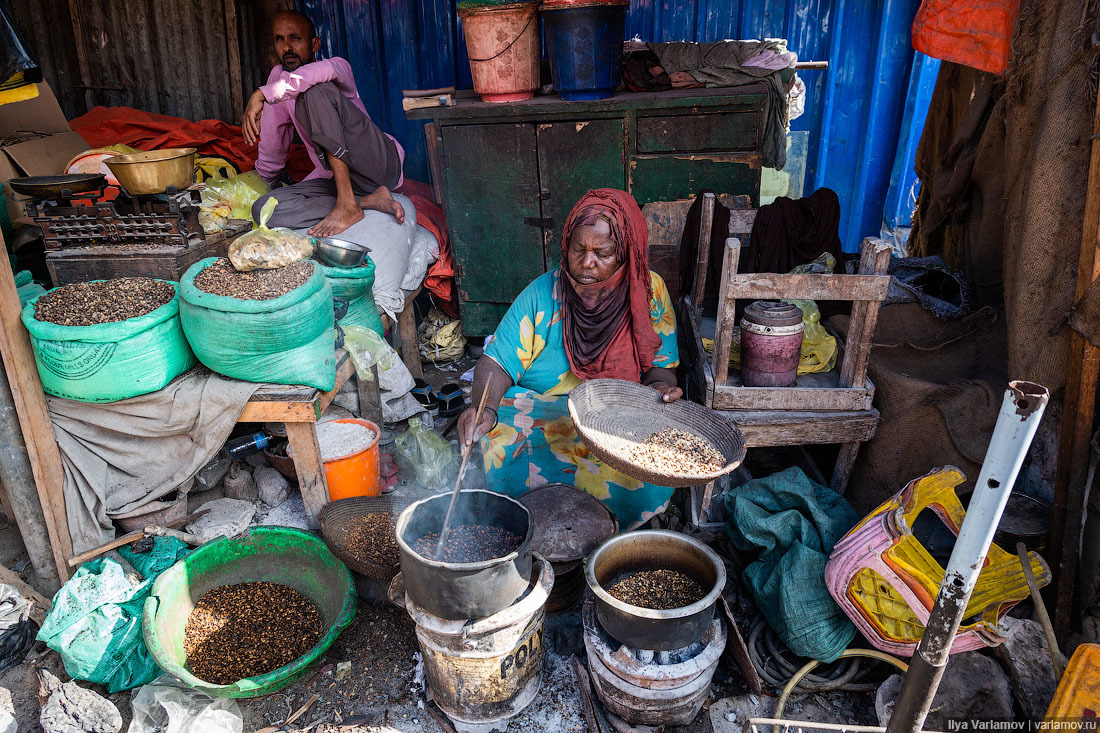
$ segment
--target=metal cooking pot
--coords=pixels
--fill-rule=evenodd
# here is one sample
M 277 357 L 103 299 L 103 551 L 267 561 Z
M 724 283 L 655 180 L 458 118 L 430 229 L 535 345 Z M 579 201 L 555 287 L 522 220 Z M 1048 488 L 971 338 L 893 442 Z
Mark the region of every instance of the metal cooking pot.
M 164 193 L 170 186 L 182 191 L 194 183 L 196 148 L 180 148 L 149 151 L 109 158 L 104 161 L 121 186 L 132 196 Z
M 59 198 L 63 190 L 67 189 L 73 194 L 83 193 L 101 190 L 106 184 L 106 177 L 102 174 L 94 173 L 92 174 L 76 174 L 26 177 L 8 180 L 8 184 L 14 192 L 39 199 Z
M 595 599 L 596 616 L 604 630 L 620 643 L 632 648 L 660 651 L 670 651 L 688 646 L 700 640 L 713 622 L 715 604 L 726 585 L 726 573 L 724 565 L 718 555 L 703 543 L 686 535 L 666 530 L 644 530 L 624 533 L 608 539 L 589 555 L 585 567 L 586 581 Z M 667 610 L 647 609 L 623 602 L 610 595 L 606 589 L 623 577 L 635 572 L 670 568 L 690 576 L 708 590 L 704 598 L 688 606 Z
M 449 492 L 418 501 L 408 507 L 399 515 L 396 526 L 396 536 L 407 593 L 416 605 L 440 618 L 456 620 L 484 618 L 511 606 L 528 588 L 531 578 L 531 516 L 522 503 L 505 495 L 485 490 L 461 490 L 451 527 L 472 523 L 497 526 L 524 538 L 519 548 L 506 556 L 477 563 L 453 563 L 437 561 L 419 555 L 413 548 L 416 540 L 430 533 L 440 533 L 451 496 Z

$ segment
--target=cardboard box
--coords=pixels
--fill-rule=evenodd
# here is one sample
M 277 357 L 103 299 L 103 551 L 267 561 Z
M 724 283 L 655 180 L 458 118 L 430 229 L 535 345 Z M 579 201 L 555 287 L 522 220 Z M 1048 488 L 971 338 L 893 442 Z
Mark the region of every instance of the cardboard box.
M 6 183 L 9 179 L 26 176 L 62 174 L 69 161 L 90 147 L 78 134 L 72 131 L 50 87 L 44 82 L 36 85 L 39 93 L 36 98 L 0 106 L 0 137 L 4 144 L 0 146 L 0 182 L 5 184 L 4 193 L 7 198 L 8 212 L 13 221 L 25 215 L 24 197 L 14 195 Z

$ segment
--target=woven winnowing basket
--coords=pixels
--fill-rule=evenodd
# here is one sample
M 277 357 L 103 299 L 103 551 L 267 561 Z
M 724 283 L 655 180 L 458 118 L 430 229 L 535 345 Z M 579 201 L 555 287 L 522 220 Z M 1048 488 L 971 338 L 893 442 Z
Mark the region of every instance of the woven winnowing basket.
M 654 389 L 635 383 L 612 379 L 596 379 L 583 382 L 570 393 L 568 402 L 570 414 L 578 434 L 589 450 L 609 466 L 633 478 L 656 485 L 674 487 L 702 485 L 736 469 L 744 458 L 746 450 L 744 438 L 735 424 L 715 412 L 685 399 L 666 404 Z M 630 455 L 634 447 L 651 435 L 667 428 L 682 430 L 708 440 L 723 456 L 726 462 L 722 469 L 704 474 L 667 474 L 655 472 L 649 467 L 631 462 Z
M 400 570 L 399 566 L 391 567 L 359 558 L 350 552 L 346 543 L 346 531 L 353 520 L 364 515 L 382 513 L 390 514 L 395 518 L 412 501 L 382 497 L 357 497 L 337 500 L 329 503 L 322 510 L 319 516 L 320 531 L 324 540 L 331 551 L 353 571 L 384 583 L 389 583 Z

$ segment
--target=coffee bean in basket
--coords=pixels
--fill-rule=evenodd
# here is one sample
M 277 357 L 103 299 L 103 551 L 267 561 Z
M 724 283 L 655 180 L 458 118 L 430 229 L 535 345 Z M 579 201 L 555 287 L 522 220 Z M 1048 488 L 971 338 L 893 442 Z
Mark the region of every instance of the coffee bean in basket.
M 681 572 L 669 569 L 658 569 L 633 573 L 624 577 L 613 584 L 607 589 L 608 593 L 617 599 L 635 606 L 657 610 L 669 610 L 683 607 L 701 600 L 706 594 L 705 589 L 691 577 Z
M 482 562 L 505 556 L 516 550 L 523 543 L 523 538 L 499 527 L 484 525 L 461 525 L 450 529 L 441 553 L 437 556 L 439 533 L 430 533 L 416 540 L 413 549 L 420 555 L 428 559 L 454 563 L 469 563 Z
M 722 469 L 725 465 L 725 457 L 710 442 L 698 436 L 673 428 L 667 428 L 652 434 L 631 450 L 631 460 L 656 472 L 667 475 L 690 475 L 709 474 Z
M 171 283 L 145 277 L 127 277 L 108 280 L 70 284 L 50 291 L 37 300 L 34 307 L 35 320 L 70 326 L 85 326 L 122 321 L 144 315 L 170 302 L 176 294 L 175 286 Z
M 322 620 L 316 605 L 302 594 L 285 585 L 269 582 L 248 582 L 211 589 L 202 596 L 187 620 L 183 645 L 189 670 L 198 678 L 213 684 L 232 684 L 242 679 L 270 672 L 295 660 L 316 645 L 322 638 Z
M 243 300 L 271 300 L 282 296 L 305 284 L 313 272 L 313 264 L 309 261 L 300 261 L 287 266 L 273 269 L 260 269 L 243 272 L 235 270 L 227 258 L 220 258 L 197 274 L 194 278 L 194 284 L 198 289 L 211 294 L 231 297 Z
M 368 513 L 350 520 L 345 524 L 343 541 L 346 551 L 357 559 L 393 568 L 400 567 L 400 557 L 395 535 L 396 516 L 389 513 Z

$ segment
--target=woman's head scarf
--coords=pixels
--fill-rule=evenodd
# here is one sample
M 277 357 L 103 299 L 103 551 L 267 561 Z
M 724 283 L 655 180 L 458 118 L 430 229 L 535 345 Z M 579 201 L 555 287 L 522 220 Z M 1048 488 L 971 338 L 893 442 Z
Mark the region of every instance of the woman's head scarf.
M 641 375 L 652 367 L 660 341 L 653 328 L 650 313 L 651 286 L 647 248 L 647 226 L 641 211 L 634 199 L 624 191 L 603 188 L 591 190 L 576 203 L 566 220 L 562 242 L 561 289 L 565 348 L 572 371 L 581 379 L 616 378 L 639 383 Z M 619 269 L 607 280 L 589 285 L 578 283 L 568 270 L 568 252 L 570 237 L 578 226 L 595 224 L 601 218 L 607 221 L 618 250 Z

